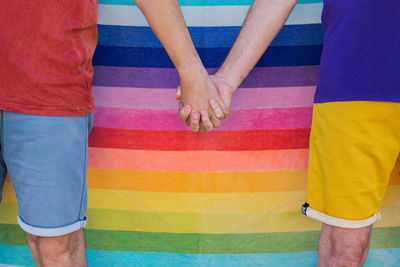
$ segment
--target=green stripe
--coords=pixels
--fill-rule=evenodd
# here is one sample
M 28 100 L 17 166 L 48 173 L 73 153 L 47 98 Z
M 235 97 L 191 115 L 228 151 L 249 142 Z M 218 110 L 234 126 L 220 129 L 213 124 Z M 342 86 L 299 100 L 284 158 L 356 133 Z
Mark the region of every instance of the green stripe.
M 287 233 L 245 234 L 184 234 L 162 233 L 154 233 L 119 231 L 85 230 L 87 249 L 117 251 L 156 252 L 182 253 L 195 254 L 229 254 L 268 253 L 298 252 L 305 251 L 316 251 L 319 238 L 319 231 Z M 400 247 L 400 227 L 392 227 L 390 228 L 374 228 L 372 235 L 371 249 Z M 27 245 L 23 231 L 16 225 L 4 224 L 0 224 L 0 243 L 10 245 Z
M 178 0 L 179 4 L 182 6 L 247 6 L 252 4 L 253 0 Z M 135 5 L 133 1 L 134 0 L 99 0 L 99 4 L 112 5 Z M 323 0 L 298 0 L 298 4 L 323 3 Z

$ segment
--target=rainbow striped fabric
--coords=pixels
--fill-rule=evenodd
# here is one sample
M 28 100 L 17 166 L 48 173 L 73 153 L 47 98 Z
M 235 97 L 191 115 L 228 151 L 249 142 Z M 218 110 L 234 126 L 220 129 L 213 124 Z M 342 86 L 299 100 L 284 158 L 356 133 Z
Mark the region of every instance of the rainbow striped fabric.
M 86 232 L 87 257 L 90 266 L 315 266 L 320 224 L 302 215 L 300 209 L 305 197 L 308 142 L 312 111 L 312 100 L 316 85 L 323 38 L 320 16 L 322 8 L 322 0 L 300 0 L 282 31 L 235 96 L 232 105 L 232 118 L 224 122 L 222 127 L 206 135 L 192 133 L 177 119 L 177 103 L 174 98 L 178 77 L 171 62 L 132 0 L 100 0 L 99 19 L 99 44 L 95 56 L 94 94 L 96 103 L 94 126 L 90 139 L 88 181 L 89 192 L 88 221 Z M 236 36 L 252 0 L 181 0 L 181 5 L 194 42 L 206 67 L 212 71 L 221 64 Z M 377 224 L 373 232 L 371 251 L 366 266 L 400 266 L 400 187 L 398 179 L 392 177 L 382 211 L 383 219 Z M 9 179 L 4 186 L 4 199 L 0 206 L 0 264 L 32 266 L 33 262 L 22 231 L 16 224 L 17 206 Z

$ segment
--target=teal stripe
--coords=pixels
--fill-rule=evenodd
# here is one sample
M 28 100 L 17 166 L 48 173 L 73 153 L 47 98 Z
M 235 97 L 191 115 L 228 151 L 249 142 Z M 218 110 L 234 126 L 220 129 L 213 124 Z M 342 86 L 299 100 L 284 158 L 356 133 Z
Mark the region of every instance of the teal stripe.
M 6 245 L 0 244 L 0 264 L 16 265 L 23 266 L 35 266 L 34 262 L 29 249 L 27 246 L 16 246 Z
M 161 266 L 169 267 L 180 266 L 228 266 L 233 267 L 272 266 L 292 266 L 301 267 L 316 266 L 317 252 L 280 253 L 260 254 L 240 254 L 210 255 L 163 253 L 150 253 L 110 251 L 87 250 L 87 257 L 88 265 L 97 267 L 106 266 Z M 24 246 L 12 246 L 0 244 L 0 264 L 6 264 L 24 266 L 35 266 L 28 247 Z M 400 258 L 400 248 L 391 248 L 389 249 L 371 249 L 364 267 L 380 267 L 399 266 Z
M 182 6 L 247 6 L 252 4 L 253 0 L 178 0 L 179 4 Z M 99 0 L 99 4 L 112 5 L 135 5 L 133 1 L 134 0 Z M 299 0 L 298 4 L 323 3 L 323 0 Z

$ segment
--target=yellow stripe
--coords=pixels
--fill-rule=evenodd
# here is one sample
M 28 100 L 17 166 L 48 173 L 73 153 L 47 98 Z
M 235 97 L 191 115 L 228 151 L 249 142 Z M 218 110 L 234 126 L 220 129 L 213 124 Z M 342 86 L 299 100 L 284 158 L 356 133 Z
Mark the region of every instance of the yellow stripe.
M 89 198 L 88 207 L 92 209 L 122 210 L 133 211 L 166 212 L 191 212 L 195 213 L 199 212 L 220 213 L 247 212 L 291 212 L 299 210 L 299 204 L 304 202 L 305 196 L 304 191 L 277 192 L 249 193 L 171 193 L 149 192 L 140 192 L 120 190 L 90 189 L 88 191 Z M 14 194 L 10 187 L 11 183 L 6 183 L 3 203 L 16 203 L 16 199 Z
M 273 213 L 284 212 L 296 212 L 305 199 L 305 191 L 249 193 L 178 193 L 140 192 L 121 190 L 89 189 L 89 198 L 88 207 L 92 209 L 119 210 L 135 211 L 164 212 L 199 213 L 201 212 L 214 213 L 227 213 L 244 212 L 248 213 L 259 212 L 269 212 Z M 400 185 L 389 186 L 384 203 L 385 206 L 400 206 Z M 3 203 L 16 203 L 16 199 L 10 183 L 5 183 Z
M 109 209 L 139 211 L 164 212 L 198 212 L 221 213 L 246 212 L 286 212 L 297 211 L 300 203 L 304 202 L 305 196 L 304 191 L 286 192 L 256 193 L 239 193 L 219 194 L 199 193 L 195 194 L 191 193 L 164 193 L 142 192 L 133 192 L 110 190 L 103 190 L 93 189 L 89 191 L 89 207 L 99 209 Z
M 239 213 L 235 214 L 183 213 L 161 213 L 113 211 L 91 209 L 87 211 L 88 223 L 87 229 L 132 231 L 182 233 L 254 233 L 285 232 L 316 231 L 320 229 L 320 223 L 303 215 L 299 212 L 285 213 Z M 382 220 L 376 224 L 376 227 L 394 227 L 400 225 L 400 207 L 385 207 L 382 208 Z M 9 204 L 3 203 L 0 207 L 0 223 L 16 224 L 17 208 L 17 204 Z
M 400 185 L 389 185 L 387 189 L 383 203 L 383 206 L 400 206 Z M 399 215 L 400 217 L 400 214 Z
M 294 213 L 282 213 L 276 214 L 267 212 L 263 213 L 212 214 L 208 213 L 162 213 L 115 211 L 90 209 L 85 213 L 88 218 L 87 229 L 112 230 L 153 232 L 188 233 L 251 233 L 274 232 L 301 231 L 311 230 L 319 228 L 319 223 L 308 218 L 298 212 Z M 0 207 L 0 223 L 16 224 L 17 207 L 16 204 L 3 203 Z
M 183 213 L 161 212 L 133 212 L 113 210 L 103 210 L 90 208 L 87 213 L 89 220 L 88 228 L 91 229 L 159 232 L 190 233 L 229 233 L 288 232 L 318 230 L 320 223 L 301 215 L 300 212 L 279 212 L 279 210 L 274 211 L 254 212 L 240 212 L 215 214 L 210 212 L 199 213 L 187 212 Z M 382 220 L 376 224 L 379 227 L 391 227 L 400 225 L 399 186 L 390 186 L 382 210 Z M 0 219 L 1 223 L 15 223 L 17 213 L 16 204 L 9 204 L 3 203 L 0 207 Z M 292 205 L 293 201 L 288 201 L 286 205 Z M 299 201 L 293 205 L 299 207 Z M 5 190 L 6 193 L 11 190 Z

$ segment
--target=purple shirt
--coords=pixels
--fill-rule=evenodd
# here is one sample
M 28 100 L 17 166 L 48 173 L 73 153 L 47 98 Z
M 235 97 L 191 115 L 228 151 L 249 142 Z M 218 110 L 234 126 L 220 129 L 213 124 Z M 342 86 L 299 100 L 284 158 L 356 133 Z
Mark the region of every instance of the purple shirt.
M 322 23 L 325 32 L 324 41 L 324 46 L 321 58 L 320 73 L 315 99 L 316 103 L 343 101 L 381 101 L 400 102 L 400 0 L 324 0 L 324 6 L 322 14 Z

